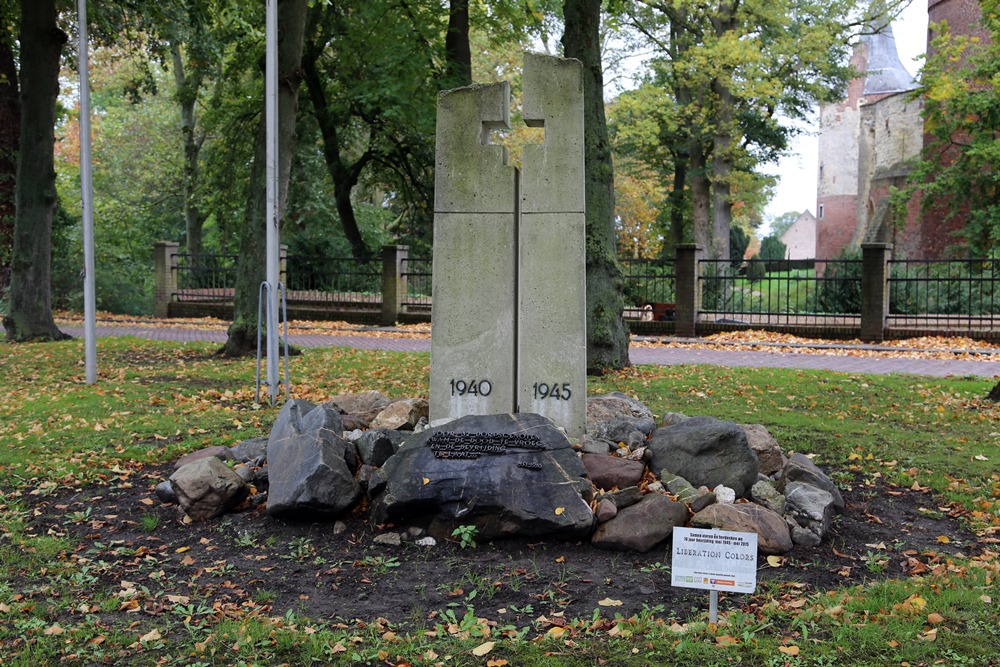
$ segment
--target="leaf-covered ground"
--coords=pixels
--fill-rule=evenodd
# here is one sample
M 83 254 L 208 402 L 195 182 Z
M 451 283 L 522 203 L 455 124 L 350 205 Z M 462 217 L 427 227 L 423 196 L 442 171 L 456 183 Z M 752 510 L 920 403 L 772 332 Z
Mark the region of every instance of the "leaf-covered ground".
M 992 381 L 708 367 L 639 367 L 591 381 L 590 392 L 624 391 L 637 396 L 659 413 L 670 410 L 766 424 L 786 449 L 813 453 L 845 491 L 848 509 L 823 545 L 761 564 L 757 594 L 723 597 L 719 625 L 706 624 L 707 593 L 670 588 L 665 546 L 645 555 L 607 552 L 561 540 L 511 540 L 462 548 L 455 539 L 430 547 L 377 545 L 375 535 L 405 527 L 372 527 L 358 514 L 347 517 L 341 532 L 332 524 L 297 524 L 271 520 L 254 503 L 215 521 L 186 525 L 174 507 L 159 504 L 151 493 L 181 454 L 210 444 L 231 444 L 267 431 L 276 409 L 253 403 L 253 361 L 216 359 L 211 345 L 111 339 L 100 341 L 101 378 L 94 387 L 83 384 L 82 342 L 0 347 L 0 371 L 8 381 L 0 420 L 0 664 L 144 664 L 575 665 L 722 664 L 798 665 L 999 665 L 1000 638 L 998 534 L 1000 530 L 1000 408 L 982 399 Z M 373 388 L 392 396 L 420 395 L 427 382 L 427 355 L 322 348 L 293 359 L 294 394 L 317 400 L 342 392 Z

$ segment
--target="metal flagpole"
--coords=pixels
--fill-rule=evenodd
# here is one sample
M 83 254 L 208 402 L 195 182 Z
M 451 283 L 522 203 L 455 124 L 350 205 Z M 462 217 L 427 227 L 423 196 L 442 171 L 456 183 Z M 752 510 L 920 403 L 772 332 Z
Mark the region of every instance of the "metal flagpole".
M 79 39 L 78 52 L 78 60 L 80 84 L 80 141 L 81 195 L 83 210 L 84 295 L 85 343 L 85 376 L 87 384 L 94 384 L 97 380 L 96 349 L 96 322 L 94 235 L 90 100 L 88 52 L 87 13 L 86 0 L 78 0 Z
M 267 288 L 266 329 L 267 383 L 271 403 L 275 404 L 279 383 L 279 330 L 278 325 L 279 247 L 278 208 L 279 202 L 278 181 L 278 117 L 277 86 L 278 82 L 277 27 L 277 0 L 267 0 L 266 25 L 265 119 L 266 123 L 266 198 L 267 202 L 266 237 L 266 278 Z

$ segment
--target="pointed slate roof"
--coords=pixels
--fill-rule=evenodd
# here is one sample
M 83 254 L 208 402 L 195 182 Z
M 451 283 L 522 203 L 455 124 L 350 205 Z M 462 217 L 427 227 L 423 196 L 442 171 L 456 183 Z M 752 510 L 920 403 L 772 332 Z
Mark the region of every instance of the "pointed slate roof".
M 862 36 L 861 41 L 866 44 L 868 53 L 864 89 L 864 95 L 886 94 L 909 91 L 919 87 L 918 83 L 901 62 L 897 51 L 896 44 L 891 25 L 886 23 L 878 32 Z

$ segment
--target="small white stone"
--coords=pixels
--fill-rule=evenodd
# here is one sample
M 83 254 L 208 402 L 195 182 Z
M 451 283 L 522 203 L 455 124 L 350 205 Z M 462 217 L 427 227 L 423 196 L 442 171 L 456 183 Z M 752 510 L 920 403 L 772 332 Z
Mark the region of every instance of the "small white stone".
M 344 431 L 343 435 L 343 439 L 349 442 L 353 442 L 359 439 L 363 435 L 363 431 L 359 429 L 354 429 L 352 432 Z
M 649 484 L 647 488 L 650 493 L 662 493 L 664 490 L 664 485 L 658 480 Z
M 415 545 L 426 547 L 432 547 L 436 546 L 436 539 L 430 536 L 426 536 L 415 541 Z
M 736 496 L 734 489 L 722 485 L 718 485 L 714 490 L 717 503 L 722 504 L 735 504 Z

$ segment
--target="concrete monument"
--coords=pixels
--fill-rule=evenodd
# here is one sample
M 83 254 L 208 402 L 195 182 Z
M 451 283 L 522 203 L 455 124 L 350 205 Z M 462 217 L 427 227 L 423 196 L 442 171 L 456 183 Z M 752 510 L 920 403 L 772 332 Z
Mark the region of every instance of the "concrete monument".
M 489 144 L 490 129 L 509 127 L 509 84 L 475 85 L 441 93 L 438 104 L 435 196 L 432 349 L 430 385 L 430 420 L 529 411 L 547 416 L 574 437 L 584 433 L 586 396 L 586 359 L 582 65 L 578 61 L 526 53 L 524 69 L 525 122 L 546 128 L 545 144 L 524 147 L 524 177 L 509 165 L 505 147 Z

